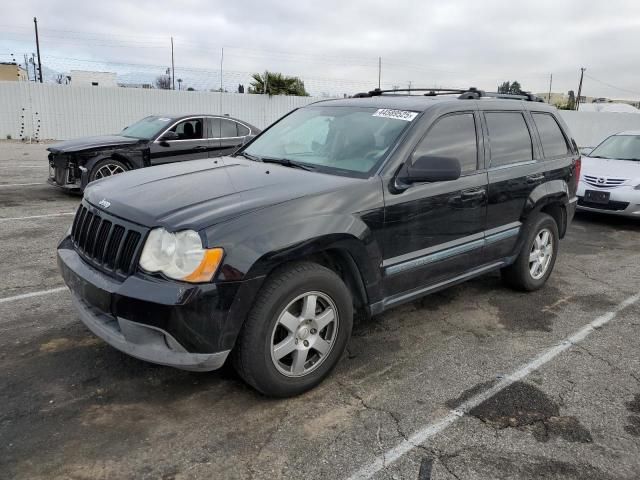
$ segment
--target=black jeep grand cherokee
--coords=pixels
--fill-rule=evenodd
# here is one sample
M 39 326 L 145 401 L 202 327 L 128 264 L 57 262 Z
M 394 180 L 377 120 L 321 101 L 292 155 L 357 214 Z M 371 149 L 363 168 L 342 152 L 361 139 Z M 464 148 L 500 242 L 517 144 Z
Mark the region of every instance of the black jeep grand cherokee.
M 212 370 L 221 367 L 229 355 L 241 376 L 261 392 L 275 396 L 296 395 L 318 384 L 338 362 L 349 339 L 355 309 L 369 316 L 489 271 L 500 268 L 507 284 L 526 291 L 541 288 L 553 270 L 559 244 L 574 213 L 580 165 L 579 152 L 557 110 L 529 97 L 504 98 L 473 89 L 469 91 L 428 92 L 424 95 L 388 95 L 378 90 L 353 98 L 315 103 L 286 115 L 233 156 L 141 169 L 90 184 L 69 233 L 58 246 L 58 264 L 83 321 L 97 335 L 120 350 L 141 359 L 191 370 Z

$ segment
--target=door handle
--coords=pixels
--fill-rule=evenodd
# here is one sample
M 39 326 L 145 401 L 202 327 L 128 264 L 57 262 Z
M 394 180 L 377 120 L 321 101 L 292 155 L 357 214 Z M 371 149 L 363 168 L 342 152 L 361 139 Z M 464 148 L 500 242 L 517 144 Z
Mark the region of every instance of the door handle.
M 483 189 L 479 189 L 477 190 L 463 191 L 461 195 L 463 200 L 468 200 L 472 199 L 483 198 L 487 192 Z
M 196 150 L 204 150 L 208 148 L 205 146 L 200 145 L 193 148 Z
M 544 174 L 536 174 L 534 175 L 530 175 L 526 177 L 527 184 L 528 183 L 535 183 L 543 181 L 545 177 Z

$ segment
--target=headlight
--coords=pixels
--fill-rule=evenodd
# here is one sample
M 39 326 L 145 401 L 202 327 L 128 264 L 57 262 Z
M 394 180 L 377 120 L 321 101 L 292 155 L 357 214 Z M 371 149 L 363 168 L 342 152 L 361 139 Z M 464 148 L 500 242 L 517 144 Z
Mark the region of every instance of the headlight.
M 142 268 L 149 272 L 160 272 L 173 279 L 191 282 L 206 282 L 211 280 L 223 257 L 223 249 L 219 248 L 207 249 L 203 248 L 199 233 L 189 230 L 173 233 L 167 231 L 163 228 L 156 228 L 150 232 L 145 243 L 139 263 Z
M 635 186 L 634 189 L 635 190 L 640 190 L 640 184 L 639 184 Z

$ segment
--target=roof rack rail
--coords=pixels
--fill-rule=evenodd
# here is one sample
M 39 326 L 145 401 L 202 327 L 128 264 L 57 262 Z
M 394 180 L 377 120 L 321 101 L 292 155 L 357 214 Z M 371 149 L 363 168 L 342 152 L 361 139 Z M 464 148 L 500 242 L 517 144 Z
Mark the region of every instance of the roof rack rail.
M 353 98 L 360 98 L 381 96 L 385 94 L 403 92 L 426 92 L 421 95 L 428 96 L 459 94 L 459 99 L 478 99 L 484 97 L 489 97 L 499 99 L 508 99 L 541 102 L 545 101 L 541 98 L 536 96 L 528 92 L 524 92 L 520 95 L 514 94 L 506 94 L 495 92 L 486 92 L 473 87 L 466 89 L 427 88 L 412 88 L 384 90 L 377 88 L 368 92 L 356 93 Z
M 543 99 L 529 92 L 524 92 L 521 94 L 508 94 L 496 92 L 488 92 L 471 88 L 469 91 L 463 93 L 459 98 L 462 99 L 477 99 L 483 97 L 487 97 L 499 99 L 507 99 L 528 101 L 537 102 L 544 102 Z
M 431 88 L 403 88 L 383 90 L 377 88 L 368 92 L 358 93 L 354 95 L 354 98 L 372 97 L 381 96 L 387 93 L 410 92 L 428 92 L 423 94 L 425 96 L 431 96 L 451 94 L 462 94 L 468 90 L 462 89 L 453 89 Z

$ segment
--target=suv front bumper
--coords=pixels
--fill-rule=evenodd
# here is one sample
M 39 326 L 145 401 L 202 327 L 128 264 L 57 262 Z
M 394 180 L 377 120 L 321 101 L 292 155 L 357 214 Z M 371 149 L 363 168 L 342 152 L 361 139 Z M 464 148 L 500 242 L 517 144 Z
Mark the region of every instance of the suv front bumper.
M 187 370 L 202 371 L 215 370 L 223 365 L 234 343 L 250 305 L 241 299 L 258 289 L 262 279 L 240 282 L 229 282 L 220 285 L 210 284 L 188 284 L 142 275 L 135 274 L 122 281 L 117 280 L 87 264 L 74 249 L 70 238 L 66 237 L 59 245 L 57 255 L 59 269 L 66 284 L 72 292 L 73 302 L 83 323 L 96 335 L 117 349 L 134 357 L 151 362 Z
M 199 353 L 189 353 L 167 332 L 158 328 L 142 324 L 119 317 L 112 316 L 93 308 L 74 293 L 72 299 L 82 321 L 94 334 L 115 348 L 136 358 L 158 364 L 194 371 L 210 371 L 222 367 L 230 351 L 207 354 Z

